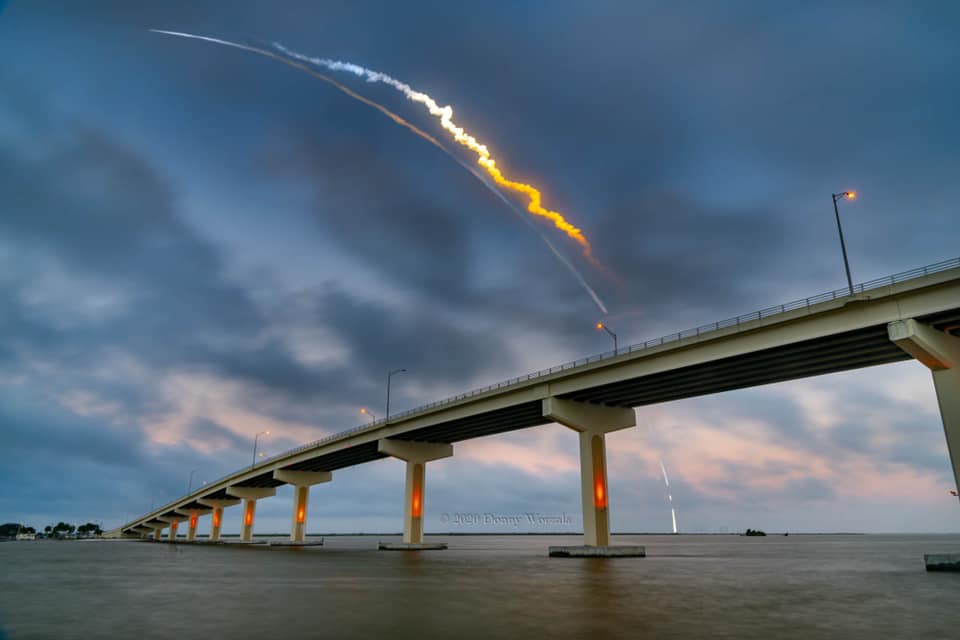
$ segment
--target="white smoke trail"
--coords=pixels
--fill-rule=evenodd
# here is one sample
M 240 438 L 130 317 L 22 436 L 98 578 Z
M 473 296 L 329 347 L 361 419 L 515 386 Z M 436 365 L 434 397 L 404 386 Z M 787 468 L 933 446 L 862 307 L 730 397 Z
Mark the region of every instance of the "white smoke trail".
M 668 474 L 662 457 L 658 455 L 658 460 L 664 481 L 668 501 L 670 506 L 672 523 L 672 529 L 674 534 L 678 534 L 678 529 L 676 516 L 676 512 L 673 501 Z M 658 439 L 657 433 L 652 421 L 647 420 L 650 430 L 653 441 Z
M 675 509 L 673 505 L 672 494 L 670 490 L 669 479 L 662 458 L 658 458 L 659 463 L 661 468 L 667 492 L 667 497 L 670 504 L 672 521 L 673 533 L 676 534 L 678 533 Z
M 362 95 L 309 67 L 269 50 L 212 37 L 166 30 L 150 29 L 151 32 L 185 38 L 194 39 L 236 48 L 268 57 L 307 73 L 330 84 L 349 96 L 380 111 L 385 115 L 435 146 L 482 182 L 487 189 L 496 196 L 519 218 L 538 235 L 551 252 L 569 272 L 590 297 L 603 314 L 607 314 L 608 310 L 600 298 L 573 264 L 531 220 L 529 216 L 523 213 L 515 203 L 510 200 L 491 182 L 489 177 L 464 161 L 454 154 L 435 138 L 407 121 L 382 105 Z M 273 43 L 279 50 L 300 60 L 310 62 L 310 59 L 290 51 L 277 43 Z M 356 71 L 349 67 L 362 68 L 348 63 L 340 63 L 343 70 Z

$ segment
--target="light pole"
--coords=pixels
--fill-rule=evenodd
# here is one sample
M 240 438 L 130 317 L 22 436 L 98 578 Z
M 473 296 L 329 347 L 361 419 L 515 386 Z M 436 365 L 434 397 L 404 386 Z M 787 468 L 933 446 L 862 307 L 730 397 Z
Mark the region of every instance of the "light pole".
M 187 495 L 191 493 L 192 486 L 192 482 L 194 475 L 199 469 L 192 469 L 189 476 Z
M 839 193 L 832 194 L 833 203 L 841 247 L 848 284 L 849 294 L 853 297 L 854 291 L 851 275 L 839 214 L 838 201 L 842 199 L 852 200 L 856 198 L 856 192 L 852 191 L 847 191 Z
M 257 448 L 258 440 L 261 435 L 269 435 L 271 431 L 267 430 L 266 431 L 260 432 L 255 435 L 253 450 L 253 454 L 251 467 L 255 467 L 257 456 Z
M 371 424 L 375 423 L 376 422 L 376 418 L 375 414 L 371 411 L 365 408 L 361 408 L 359 413 L 369 416 L 371 419 Z
M 617 336 L 608 326 L 601 322 L 595 324 L 597 330 L 603 330 L 607 332 L 612 338 L 614 343 L 614 352 L 616 356 L 618 352 L 618 341 Z
M 385 422 L 389 422 L 390 412 L 390 402 L 391 382 L 392 376 L 398 373 L 404 372 L 408 371 L 404 368 L 403 368 L 393 370 L 388 373 L 387 381 L 386 402 L 385 418 Z

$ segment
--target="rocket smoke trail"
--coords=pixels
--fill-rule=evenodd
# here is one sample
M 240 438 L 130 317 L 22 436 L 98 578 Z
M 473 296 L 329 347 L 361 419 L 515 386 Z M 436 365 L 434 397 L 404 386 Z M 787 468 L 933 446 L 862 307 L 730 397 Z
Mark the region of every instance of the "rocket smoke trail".
M 396 123 L 429 142 L 481 181 L 487 189 L 501 200 L 512 212 L 526 223 L 541 239 L 554 255 L 566 268 L 604 314 L 609 312 L 599 297 L 572 263 L 520 209 L 491 183 L 488 177 L 460 159 L 434 137 L 415 126 L 382 105 L 360 94 L 330 77 L 318 72 L 313 68 L 272 51 L 257 47 L 201 35 L 155 29 L 150 29 L 151 32 L 199 40 L 231 47 L 262 55 L 302 71 L 333 86 L 350 97 L 378 110 Z M 283 52 L 300 60 L 308 60 L 283 48 L 275 44 Z
M 478 142 L 474 136 L 468 133 L 453 121 L 453 110 L 451 106 L 440 107 L 433 98 L 384 73 L 367 69 L 353 63 L 310 57 L 291 51 L 279 43 L 273 43 L 274 48 L 289 56 L 333 71 L 345 71 L 364 78 L 369 82 L 377 82 L 386 84 L 401 92 L 410 100 L 424 105 L 432 116 L 439 118 L 442 127 L 451 134 L 456 141 L 477 154 L 477 161 L 487 172 L 499 186 L 526 195 L 528 199 L 528 210 L 531 214 L 547 218 L 558 228 L 581 245 L 584 255 L 594 266 L 603 269 L 593 255 L 591 245 L 580 229 L 569 222 L 559 213 L 542 207 L 542 194 L 533 186 L 507 179 L 498 167 L 487 146 Z
M 662 459 L 658 458 L 662 472 L 667 491 L 667 495 L 671 510 L 673 534 L 678 533 L 676 516 L 672 498 L 672 493 L 670 492 L 669 479 Z
M 673 533 L 676 534 L 678 533 L 676 514 L 671 491 L 668 475 L 662 457 L 658 455 L 658 460 L 663 477 L 668 501 L 670 505 Z M 656 430 L 652 421 L 648 421 L 651 435 L 654 440 L 658 439 Z

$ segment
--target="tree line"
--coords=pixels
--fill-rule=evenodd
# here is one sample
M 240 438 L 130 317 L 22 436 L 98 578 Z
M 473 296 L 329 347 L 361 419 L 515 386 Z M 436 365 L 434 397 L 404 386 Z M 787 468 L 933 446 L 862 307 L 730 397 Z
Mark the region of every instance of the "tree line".
M 61 521 L 54 525 L 47 525 L 44 529 L 42 534 L 38 534 L 37 530 L 31 526 L 25 526 L 20 523 L 10 523 L 0 524 L 0 538 L 15 538 L 19 533 L 34 534 L 41 536 L 55 538 L 71 537 L 78 535 L 82 537 L 98 535 L 102 534 L 102 528 L 96 523 L 89 522 L 78 526 L 73 524 L 67 523 Z

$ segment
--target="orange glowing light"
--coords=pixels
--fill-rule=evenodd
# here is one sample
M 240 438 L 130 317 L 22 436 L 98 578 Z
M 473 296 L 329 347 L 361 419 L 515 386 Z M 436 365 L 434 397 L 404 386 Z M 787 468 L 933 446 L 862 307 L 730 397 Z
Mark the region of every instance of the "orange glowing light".
M 601 330 L 604 329 L 604 324 L 600 322 L 596 323 L 596 328 L 597 330 Z
M 297 516 L 297 522 L 302 524 L 305 520 L 305 510 L 303 506 L 298 507 Z
M 252 508 L 248 508 L 245 513 L 245 525 L 249 526 L 252 525 L 254 516 Z
M 413 495 L 411 512 L 413 517 L 422 517 L 422 505 L 421 496 L 419 491 L 415 491 Z
M 190 527 L 192 528 L 196 528 L 197 526 L 197 520 L 198 518 L 196 514 L 193 514 L 190 519 Z
M 216 527 L 220 527 L 221 519 L 219 510 L 215 510 L 213 514 L 213 526 Z
M 604 508 L 607 506 L 606 499 L 606 495 L 605 488 L 602 481 L 598 481 L 595 485 L 595 506 L 599 508 Z
M 852 200 L 856 198 L 857 193 L 853 191 L 849 191 L 844 194 L 846 195 L 847 199 Z

